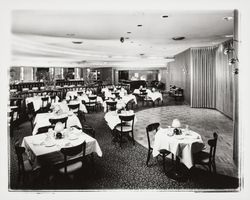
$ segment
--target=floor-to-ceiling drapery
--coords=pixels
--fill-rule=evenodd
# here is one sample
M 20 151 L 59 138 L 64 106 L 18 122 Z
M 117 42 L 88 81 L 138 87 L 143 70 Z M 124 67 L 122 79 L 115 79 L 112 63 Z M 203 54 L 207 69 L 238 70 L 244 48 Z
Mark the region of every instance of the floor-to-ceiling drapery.
M 215 94 L 216 86 L 216 78 L 215 80 L 216 74 L 216 66 L 215 59 L 216 47 L 206 47 L 202 48 L 192 48 L 191 51 L 191 107 L 215 108 L 216 92 Z

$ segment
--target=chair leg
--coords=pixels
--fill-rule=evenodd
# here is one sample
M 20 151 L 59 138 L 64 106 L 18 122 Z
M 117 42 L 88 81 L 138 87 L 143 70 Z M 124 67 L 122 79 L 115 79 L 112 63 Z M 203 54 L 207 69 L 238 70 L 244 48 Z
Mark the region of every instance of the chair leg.
M 120 133 L 120 148 L 122 145 L 121 146 L 122 143 L 122 133 Z
M 148 168 L 148 163 L 150 159 L 151 154 L 151 150 L 149 148 L 147 158 L 146 165 Z
M 163 167 L 164 173 L 166 171 L 165 166 L 165 154 L 163 154 Z
M 133 145 L 135 145 L 134 134 L 132 130 L 132 135 Z

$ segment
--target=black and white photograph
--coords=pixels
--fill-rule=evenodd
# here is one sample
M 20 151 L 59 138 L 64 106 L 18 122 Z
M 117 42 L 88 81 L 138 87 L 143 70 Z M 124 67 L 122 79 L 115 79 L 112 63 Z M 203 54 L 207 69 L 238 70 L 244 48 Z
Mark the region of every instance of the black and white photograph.
M 75 192 L 81 196 L 87 194 L 91 198 L 90 192 L 106 192 L 113 193 L 142 192 L 153 192 L 157 199 L 158 191 L 163 199 L 168 197 L 166 192 L 172 192 L 171 195 L 185 192 L 193 194 L 223 194 L 245 198 L 245 192 L 247 170 L 244 166 L 247 149 L 243 126 L 247 126 L 241 99 L 247 97 L 248 84 L 242 82 L 247 64 L 242 65 L 245 53 L 241 48 L 244 44 L 244 6 L 235 4 L 231 0 L 228 6 L 202 6 L 195 7 L 195 3 L 172 5 L 162 1 L 148 3 L 141 1 L 107 4 L 103 2 L 99 5 L 90 3 L 68 6 L 68 2 L 63 4 L 37 3 L 27 1 L 23 4 L 9 4 L 7 10 L 1 9 L 7 17 L 3 35 L 7 36 L 5 43 L 8 47 L 3 55 L 8 55 L 3 84 L 6 92 L 2 95 L 5 120 L 3 122 L 4 148 L 0 163 L 6 166 L 1 172 L 6 177 L 3 188 L 10 198 L 19 195 L 61 193 L 66 196 Z

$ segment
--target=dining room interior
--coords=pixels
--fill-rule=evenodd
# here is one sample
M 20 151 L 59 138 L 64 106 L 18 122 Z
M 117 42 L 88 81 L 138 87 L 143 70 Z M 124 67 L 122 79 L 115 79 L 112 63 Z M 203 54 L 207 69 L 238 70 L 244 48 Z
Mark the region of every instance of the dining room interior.
M 8 69 L 8 77 L 9 83 L 7 112 L 8 142 L 8 185 L 10 191 L 82 191 L 129 190 L 190 191 L 240 191 L 242 186 L 239 116 L 238 78 L 239 74 L 239 10 L 229 10 L 135 10 L 117 11 L 27 10 L 13 10 L 11 14 L 11 64 Z

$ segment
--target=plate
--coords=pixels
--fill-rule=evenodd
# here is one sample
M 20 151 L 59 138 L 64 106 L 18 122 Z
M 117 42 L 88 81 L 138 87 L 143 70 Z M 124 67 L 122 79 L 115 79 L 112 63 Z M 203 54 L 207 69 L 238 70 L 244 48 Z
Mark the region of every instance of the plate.
M 70 140 L 74 140 L 78 139 L 78 138 L 75 134 L 71 134 L 68 138 Z
M 177 138 L 176 139 L 180 140 L 184 139 L 184 136 L 180 135 L 179 135 L 175 137 Z
M 55 145 L 56 144 L 52 141 L 47 142 L 45 143 L 45 147 L 51 147 Z

